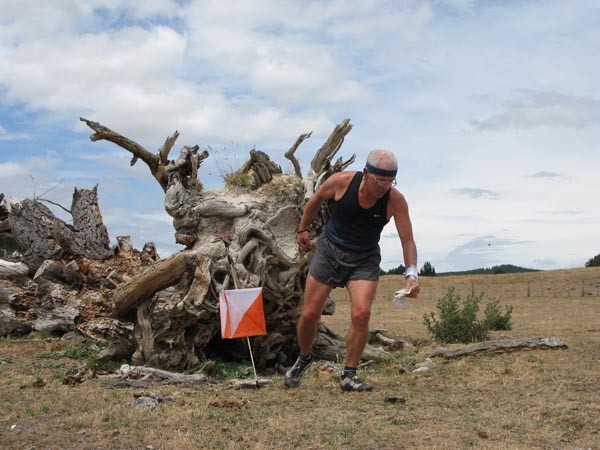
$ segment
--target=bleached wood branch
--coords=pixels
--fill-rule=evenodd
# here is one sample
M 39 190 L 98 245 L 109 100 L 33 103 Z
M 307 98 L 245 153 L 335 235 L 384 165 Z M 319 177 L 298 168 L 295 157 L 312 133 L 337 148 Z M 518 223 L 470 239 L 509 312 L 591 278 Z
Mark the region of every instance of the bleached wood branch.
M 121 377 L 125 379 L 130 378 L 144 378 L 148 377 L 160 381 L 166 380 L 170 382 L 187 383 L 193 383 L 195 384 L 207 382 L 207 377 L 202 374 L 186 374 L 168 371 L 151 367 L 141 366 L 132 366 L 125 364 L 121 366 L 120 371 Z
M 526 349 L 539 349 L 568 348 L 567 344 L 563 340 L 556 337 L 535 337 L 531 338 L 516 340 L 500 340 L 486 341 L 462 348 L 451 348 L 439 347 L 430 354 L 430 357 L 441 356 L 447 359 L 452 359 L 464 356 L 467 356 L 484 352 L 505 352 Z
M 16 277 L 25 276 L 28 274 L 28 266 L 22 263 L 14 263 L 9 261 L 1 260 L 0 258 L 0 278 L 12 278 Z
M 295 152 L 301 143 L 312 135 L 312 130 L 311 132 L 300 135 L 292 146 L 284 155 L 288 159 L 291 161 L 294 167 L 295 173 L 299 178 L 302 178 L 302 174 L 299 162 L 295 156 Z
M 171 285 L 180 279 L 183 273 L 190 265 L 195 263 L 196 258 L 199 256 L 197 252 L 189 251 L 182 251 L 151 266 L 144 272 L 137 277 L 125 283 L 119 285 L 112 293 L 113 309 L 113 314 L 117 317 L 122 317 L 141 302 L 145 298 L 166 287 Z

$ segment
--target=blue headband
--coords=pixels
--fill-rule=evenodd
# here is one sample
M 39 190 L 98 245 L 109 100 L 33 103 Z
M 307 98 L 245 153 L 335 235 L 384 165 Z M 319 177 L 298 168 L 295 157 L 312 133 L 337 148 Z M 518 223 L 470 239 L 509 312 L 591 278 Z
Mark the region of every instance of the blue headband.
M 397 174 L 397 169 L 391 170 L 389 170 L 378 168 L 374 166 L 367 162 L 365 167 L 371 172 L 378 175 L 389 177 L 395 177 Z

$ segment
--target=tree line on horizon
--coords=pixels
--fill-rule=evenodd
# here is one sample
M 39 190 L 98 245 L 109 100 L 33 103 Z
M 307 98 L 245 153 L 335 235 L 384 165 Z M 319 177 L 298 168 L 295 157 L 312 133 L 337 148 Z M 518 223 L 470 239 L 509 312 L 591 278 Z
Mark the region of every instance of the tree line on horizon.
M 538 269 L 533 269 L 521 267 L 510 264 L 505 264 L 493 266 L 489 268 L 481 268 L 463 271 L 458 271 L 438 273 L 430 262 L 426 261 L 419 271 L 419 276 L 439 276 L 462 275 L 496 274 L 504 274 L 541 271 Z M 381 270 L 381 275 L 402 275 L 405 271 L 405 266 L 401 264 L 397 267 L 387 271 Z M 585 262 L 585 267 L 595 267 L 600 266 L 600 254 L 599 254 Z

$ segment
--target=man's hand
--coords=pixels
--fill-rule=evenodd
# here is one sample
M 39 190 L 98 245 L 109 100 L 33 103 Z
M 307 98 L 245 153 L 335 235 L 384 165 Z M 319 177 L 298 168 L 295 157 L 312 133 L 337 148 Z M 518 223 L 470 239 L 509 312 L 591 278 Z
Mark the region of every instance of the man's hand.
M 405 290 L 407 293 L 407 297 L 414 298 L 416 298 L 420 290 L 420 289 L 419 285 L 417 281 L 410 277 L 406 278 Z
M 311 245 L 312 245 L 310 238 L 310 234 L 308 230 L 305 230 L 298 233 L 297 234 L 297 243 L 301 249 L 307 252 L 311 249 Z

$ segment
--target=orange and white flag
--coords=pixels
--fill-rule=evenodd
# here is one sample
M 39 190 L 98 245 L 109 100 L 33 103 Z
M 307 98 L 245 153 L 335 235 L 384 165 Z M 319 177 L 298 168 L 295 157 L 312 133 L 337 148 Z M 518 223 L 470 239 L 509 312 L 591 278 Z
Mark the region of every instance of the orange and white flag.
M 226 290 L 222 291 L 219 297 L 221 329 L 222 338 L 225 339 L 254 336 L 267 334 L 263 305 L 262 288 L 257 288 Z

